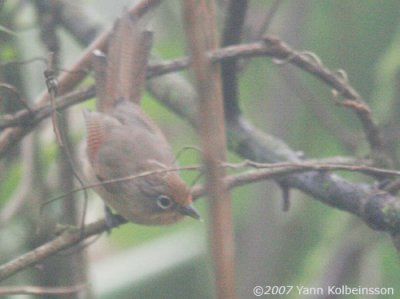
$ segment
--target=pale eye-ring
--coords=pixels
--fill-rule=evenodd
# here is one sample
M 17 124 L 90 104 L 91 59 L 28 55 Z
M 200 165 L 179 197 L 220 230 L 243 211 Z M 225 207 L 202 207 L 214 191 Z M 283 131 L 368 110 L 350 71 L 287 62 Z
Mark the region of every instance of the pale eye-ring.
M 165 210 L 170 208 L 173 204 L 173 202 L 170 197 L 169 197 L 165 195 L 160 195 L 157 199 L 157 204 L 161 209 Z

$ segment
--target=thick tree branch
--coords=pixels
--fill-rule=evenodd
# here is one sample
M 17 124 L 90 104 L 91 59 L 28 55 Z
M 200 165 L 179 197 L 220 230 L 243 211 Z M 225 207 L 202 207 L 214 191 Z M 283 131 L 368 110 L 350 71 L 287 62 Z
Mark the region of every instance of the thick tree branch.
M 230 167 L 240 168 L 246 166 L 257 167 L 257 170 L 252 170 L 239 174 L 229 176 L 224 179 L 224 186 L 229 189 L 269 179 L 279 180 L 289 177 L 306 176 L 315 173 L 322 177 L 334 176 L 322 171 L 344 170 L 360 172 L 370 174 L 375 172 L 384 173 L 390 175 L 400 175 L 400 171 L 393 171 L 366 166 L 354 165 L 343 163 L 341 158 L 334 162 L 307 161 L 292 163 L 288 162 L 269 164 L 262 164 L 246 161 L 244 163 L 224 165 Z M 340 194 L 350 196 L 348 200 L 354 200 L 351 205 L 346 205 L 348 211 L 361 217 L 372 227 L 392 232 L 400 232 L 400 203 L 397 199 L 382 191 L 377 189 L 371 189 L 367 185 L 346 183 L 346 187 L 339 191 Z M 105 220 L 100 220 L 87 225 L 84 230 L 72 227 L 65 228 L 52 240 L 27 253 L 22 255 L 7 263 L 0 266 L 0 281 L 9 277 L 28 267 L 32 266 L 61 251 L 71 247 L 88 238 L 100 234 L 109 230 Z M 205 186 L 196 186 L 192 188 L 192 194 L 194 199 L 204 196 L 206 192 Z M 201 166 L 191 166 L 189 167 L 183 167 L 182 170 L 199 170 Z M 121 225 L 126 222 L 122 220 L 120 223 L 116 223 L 114 227 Z M 319 170 L 319 172 L 309 172 L 313 170 Z M 133 177 L 120 179 L 135 179 Z M 146 173 L 147 176 L 152 173 Z
M 225 118 L 228 119 L 234 118 L 240 114 L 238 81 L 237 76 L 238 75 L 237 68 L 237 59 L 229 59 L 231 60 L 226 60 L 221 63 L 222 84 L 224 99 L 224 106 Z M 221 45 L 224 47 L 234 45 L 240 43 L 244 21 L 248 6 L 248 0 L 230 0 L 227 12 L 227 16 L 225 20 L 224 29 Z
M 360 216 L 365 220 L 370 221 L 370 226 L 378 229 L 395 232 L 399 230 L 395 225 L 400 217 L 396 210 L 399 200 L 395 197 L 385 193 L 378 193 L 371 197 L 368 192 L 373 188 L 365 184 L 358 184 L 352 183 L 338 176 L 326 173 L 323 177 L 320 172 L 312 171 L 305 174 L 299 174 L 288 176 L 283 180 L 292 188 L 297 188 L 325 203 L 337 208 L 345 210 Z M 235 56 L 257 56 L 266 55 L 284 60 L 288 63 L 294 64 L 312 74 L 333 88 L 341 92 L 343 96 L 350 98 L 359 98 L 358 93 L 340 76 L 336 73 L 327 69 L 307 55 L 295 52 L 283 44 L 274 38 L 269 42 L 258 42 L 250 44 L 234 46 L 218 50 L 209 55 L 211 60 L 218 61 Z M 296 153 L 280 140 L 268 135 L 254 127 L 248 120 L 241 117 L 238 121 L 227 126 L 230 149 L 250 160 L 273 163 L 283 161 L 299 161 L 300 159 Z M 162 103 L 182 117 L 188 119 L 192 124 L 196 123 L 194 116 L 194 103 L 197 99 L 197 95 L 185 79 L 177 74 L 170 74 L 157 79 L 149 80 L 149 89 Z M 187 59 L 180 59 L 169 62 L 153 65 L 149 71 L 149 76 L 155 76 L 187 67 L 189 63 Z M 4 151 L 4 144 L 11 142 L 6 137 L 15 138 L 18 142 L 22 135 L 16 136 L 15 132 L 23 129 L 18 127 L 9 134 L 4 134 L 9 128 L 4 130 L 0 137 L 0 156 Z M 361 202 L 368 202 L 368 198 L 373 200 L 367 206 L 374 206 L 377 212 L 375 217 L 365 217 L 357 206 Z M 387 212 L 395 219 L 389 221 L 384 219 Z M 65 106 L 74 104 L 64 99 Z M 81 99 L 73 99 L 77 102 L 86 98 L 84 95 Z M 393 206 L 390 213 L 386 207 Z M 93 90 L 87 96 L 93 96 Z M 21 112 L 28 114 L 27 110 Z M 374 205 L 373 202 L 380 203 Z
M 244 118 L 240 118 L 238 121 L 227 126 L 230 149 L 251 160 L 262 162 L 299 161 L 297 154 L 281 141 L 260 131 Z M 361 187 L 359 184 L 350 183 L 340 177 L 328 175 L 320 176 L 319 172 L 311 172 L 306 175 L 297 175 L 286 178 L 290 187 L 297 188 L 315 197 L 319 200 L 335 207 L 351 212 L 355 210 L 352 205 L 353 199 L 360 200 L 367 196 L 365 186 Z M 171 74 L 160 79 L 150 80 L 149 89 L 163 103 L 182 117 L 189 119 L 191 123 L 195 124 L 193 109 L 197 96 L 185 80 L 176 74 Z M 234 46 L 215 51 L 211 59 L 223 59 L 228 56 L 237 55 L 266 55 L 271 49 L 263 43 L 255 43 L 248 45 Z M 35 123 L 50 115 L 51 107 L 47 105 L 31 108 L 34 112 L 32 123 L 29 123 L 30 116 L 29 111 L 23 110 L 17 113 L 13 122 L 28 121 L 29 126 L 13 128 L 26 133 L 33 129 Z M 56 108 L 62 109 L 93 96 L 94 90 L 92 87 L 82 92 L 75 92 L 70 96 L 62 97 L 56 101 L 61 104 Z M 177 65 L 176 61 L 152 65 L 149 70 L 149 77 L 188 66 L 188 61 L 184 59 Z M 385 200 L 398 201 L 395 197 L 380 194 L 380 199 Z M 329 73 L 323 77 L 330 83 L 335 74 Z M 333 78 L 332 85 L 339 87 L 345 84 Z M 378 229 L 388 230 L 382 223 Z M 0 139 L 0 149 L 2 143 L 10 141 Z M 8 137 L 13 138 L 13 132 Z M 3 132 L 13 129 L 7 128 Z M 173 90 L 179 90 L 176 94 Z M 390 223 L 385 224 L 390 227 Z

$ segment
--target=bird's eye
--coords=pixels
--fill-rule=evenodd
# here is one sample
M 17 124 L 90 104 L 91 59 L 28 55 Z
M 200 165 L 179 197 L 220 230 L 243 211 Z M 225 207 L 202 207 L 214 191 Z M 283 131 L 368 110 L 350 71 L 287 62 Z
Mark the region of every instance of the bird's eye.
M 165 195 L 160 195 L 157 199 L 157 204 L 161 209 L 165 210 L 171 207 L 173 204 L 172 199 Z

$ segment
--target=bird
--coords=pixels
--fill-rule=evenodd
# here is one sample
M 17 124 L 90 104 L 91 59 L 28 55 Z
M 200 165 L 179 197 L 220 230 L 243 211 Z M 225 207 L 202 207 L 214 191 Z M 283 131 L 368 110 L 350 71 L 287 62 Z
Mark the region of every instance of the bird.
M 178 168 L 170 145 L 159 127 L 141 108 L 140 104 L 146 78 L 146 70 L 152 43 L 153 35 L 151 31 L 146 30 L 142 20 L 125 12 L 115 24 L 111 38 L 108 45 L 107 56 L 99 50 L 94 50 L 92 61 L 96 83 L 96 111 L 83 111 L 86 125 L 86 148 L 83 161 L 84 176 L 88 183 L 94 185 L 93 189 L 106 203 L 106 221 L 112 225 L 111 209 L 127 221 L 144 225 L 166 225 L 176 223 L 186 216 L 200 220 L 200 215 L 193 205 L 190 189 L 177 172 L 167 170 Z

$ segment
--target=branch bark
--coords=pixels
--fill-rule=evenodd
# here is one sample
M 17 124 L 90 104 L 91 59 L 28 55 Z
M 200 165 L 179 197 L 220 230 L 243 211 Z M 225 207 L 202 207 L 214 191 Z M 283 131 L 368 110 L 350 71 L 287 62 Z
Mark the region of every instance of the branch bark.
M 349 184 L 346 189 L 340 191 L 350 196 L 349 200 L 355 200 L 353 204 L 348 206 L 352 208 L 349 212 L 358 215 L 366 221 L 371 227 L 378 228 L 395 233 L 400 233 L 400 204 L 398 200 L 386 193 L 378 189 L 372 190 L 366 185 L 359 184 L 355 185 Z M 0 281 L 9 277 L 30 266 L 34 265 L 55 254 L 73 246 L 84 240 L 96 235 L 109 231 L 109 227 L 104 220 L 100 220 L 87 225 L 84 230 L 73 227 L 67 227 L 61 230 L 57 237 L 33 250 L 22 255 L 7 263 L 0 266 Z M 318 169 L 322 171 L 335 170 L 340 170 L 359 171 L 369 173 L 376 171 L 381 172 L 386 170 L 373 168 L 366 166 L 360 166 L 336 163 L 321 163 L 304 161 L 300 163 L 275 163 L 271 165 L 257 165 L 266 169 L 259 169 L 225 177 L 223 184 L 225 188 L 230 189 L 248 184 L 257 182 L 268 179 L 272 179 L 277 180 L 302 174 L 304 176 L 314 173 L 309 171 Z M 196 199 L 206 194 L 206 189 L 202 186 L 195 186 L 192 190 L 192 197 Z M 363 197 L 358 198 L 354 195 L 357 190 L 360 195 L 363 189 Z M 195 167 L 184 167 L 183 170 L 188 169 L 199 169 L 199 166 Z M 330 175 L 326 171 L 324 176 L 321 172 L 316 172 L 322 177 Z M 123 220 L 119 223 L 115 224 L 114 228 L 126 222 Z M 393 175 L 400 175 L 400 172 L 394 172 L 388 172 Z M 251 166 L 255 164 L 252 162 L 247 165 Z M 378 223 L 385 226 L 378 227 Z M 351 188 L 359 188 L 355 190 Z
M 262 162 L 300 161 L 300 159 L 294 150 L 290 149 L 284 142 L 259 130 L 241 116 L 237 121 L 227 126 L 230 149 L 247 159 Z M 354 213 L 353 200 L 360 201 L 368 197 L 365 185 L 351 183 L 340 177 L 327 174 L 323 177 L 317 172 L 311 172 L 306 175 L 296 175 L 285 178 L 289 187 L 299 189 L 321 201 L 334 207 Z M 188 119 L 192 125 L 196 125 L 194 104 L 197 100 L 197 95 L 189 84 L 180 76 L 176 74 L 170 74 L 158 79 L 150 80 L 149 85 L 150 92 L 154 94 L 162 103 L 182 117 Z M 51 107 L 47 105 L 37 105 L 32 108 L 33 115 L 27 110 L 21 110 L 16 115 L 0 121 L 5 126 L 23 123 L 29 125 L 12 128 L 6 128 L 0 136 L 0 157 L 9 147 L 10 143 L 19 141 L 21 137 L 31 131 L 37 123 L 51 114 Z M 214 51 L 209 57 L 214 61 L 219 61 L 231 57 L 255 56 L 268 55 L 282 59 L 288 55 L 287 50 L 283 51 L 287 46 L 282 49 L 260 42 L 243 45 L 232 46 Z M 353 88 L 339 78 L 337 74 L 299 55 L 296 59 L 292 59 L 287 63 L 294 63 L 315 75 L 333 88 L 345 90 L 350 94 L 357 95 Z M 188 67 L 189 63 L 188 59 L 184 58 L 163 63 L 159 63 L 151 65 L 148 72 L 149 78 Z M 92 87 L 82 91 L 73 92 L 68 96 L 62 97 L 57 100 L 57 109 L 63 109 L 95 95 Z M 392 201 L 394 203 L 399 199 L 389 194 L 381 194 L 376 200 Z M 391 230 L 392 224 L 387 222 L 372 226 L 384 230 Z
M 237 59 L 229 59 L 231 60 L 226 60 L 221 63 L 222 83 L 224 98 L 224 104 L 225 118 L 229 120 L 240 114 L 239 101 L 239 97 L 237 63 Z M 224 30 L 222 40 L 222 46 L 224 47 L 239 44 L 241 40 L 242 30 L 248 6 L 248 0 L 239 0 L 235 1 L 230 1 L 227 11 L 227 15 L 224 26 Z
M 310 171 L 306 173 L 285 174 L 278 178 L 285 182 L 291 188 L 297 188 L 326 204 L 344 210 L 361 217 L 370 226 L 375 229 L 384 230 L 394 234 L 399 233 L 400 211 L 398 198 L 379 190 L 375 189 L 373 185 L 353 183 L 341 177 L 327 172 Z M 293 64 L 312 74 L 336 90 L 342 91 L 341 95 L 357 97 L 358 93 L 336 73 L 322 66 L 305 55 L 301 55 L 289 56 L 293 51 L 286 45 L 274 39 L 270 42 L 260 42 L 244 45 L 233 46 L 218 50 L 209 54 L 212 61 L 219 61 L 230 57 L 255 56 L 267 55 L 283 60 L 290 57 L 286 62 Z M 248 159 L 260 162 L 301 161 L 300 157 L 282 141 L 259 130 L 242 116 L 237 121 L 227 125 L 229 144 L 231 150 Z M 194 115 L 194 103 L 197 99 L 197 95 L 187 81 L 177 74 L 171 74 L 149 81 L 149 89 L 162 103 L 182 117 L 188 119 L 192 124 L 196 123 Z M 189 63 L 187 59 L 179 59 L 166 63 L 157 64 L 150 67 L 149 76 L 155 76 L 187 67 Z M 14 128 L 6 128 L 0 136 L 0 155 L 9 145 L 10 141 L 5 138 L 16 136 L 15 142 L 32 129 L 23 126 Z M 73 92 L 80 97 L 61 98 L 59 102 L 66 107 L 83 100 L 93 95 L 93 89 L 82 92 Z M 36 105 L 37 113 L 32 116 L 38 122 L 51 113 L 49 106 Z M 30 116 L 28 111 L 24 110 L 18 113 L 25 114 L 24 118 L 16 118 L 14 125 L 23 119 L 28 120 Z M 22 135 L 14 134 L 20 130 L 25 130 Z
M 186 38 L 190 51 L 199 99 L 197 103 L 198 113 L 198 131 L 202 147 L 202 155 L 206 178 L 206 185 L 209 201 L 209 211 L 210 219 L 209 230 L 210 250 L 213 258 L 216 290 L 217 298 L 236 298 L 235 283 L 234 240 L 230 194 L 223 183 L 225 172 L 224 168 L 219 167 L 220 163 L 226 160 L 226 140 L 220 66 L 211 62 L 206 55 L 208 51 L 218 49 L 218 43 L 215 4 L 213 0 L 182 0 L 184 15 Z
M 342 90 L 343 95 L 357 97 L 358 93 L 336 73 L 300 54 L 292 50 L 286 45 L 273 39 L 276 42 L 266 43 L 262 41 L 249 44 L 232 46 L 214 51 L 209 54 L 210 59 L 214 62 L 233 57 L 258 56 L 265 55 L 280 59 L 284 59 L 292 55 L 292 59 L 287 61 L 309 72 L 336 90 Z M 284 142 L 257 129 L 245 117 L 240 117 L 237 121 L 228 125 L 227 129 L 230 149 L 245 158 L 253 161 L 274 163 L 284 161 L 299 161 L 300 159 L 294 150 L 290 149 Z M 297 188 L 325 203 L 340 209 L 354 213 L 353 201 L 361 201 L 368 197 L 367 190 L 371 188 L 366 185 L 354 184 L 338 176 L 327 174 L 321 177 L 319 172 L 311 172 L 306 175 L 298 174 L 284 179 L 290 188 Z M 177 74 L 170 74 L 161 78 L 150 80 L 148 86 L 152 94 L 170 109 L 190 121 L 191 125 L 196 125 L 194 104 L 197 100 L 197 95 L 188 82 Z M 21 121 L 30 124 L 26 127 L 6 128 L 0 136 L 0 156 L 5 152 L 13 138 L 17 141 L 34 127 L 35 122 L 39 122 L 43 118 L 48 117 L 51 111 L 49 106 L 36 105 L 32 109 L 34 113 L 32 117 L 27 109 L 16 113 L 15 119 L 2 121 L 6 126 L 8 122 L 14 125 Z M 149 78 L 188 67 L 189 63 L 187 57 L 163 63 L 152 64 L 149 69 Z M 61 98 L 56 102 L 61 104 L 58 109 L 62 109 L 93 96 L 95 90 L 91 88 L 81 92 L 74 92 L 71 97 Z M 391 201 L 395 203 L 399 199 L 389 194 L 381 195 L 375 200 Z M 383 230 L 393 230 L 388 228 L 393 227 L 391 223 L 375 225 L 373 226 Z M 33 119 L 31 123 L 27 120 Z
M 107 42 L 111 33 L 111 28 L 106 30 L 91 43 L 73 65 L 69 72 L 62 73 L 57 80 L 58 82 L 58 94 L 62 95 L 76 87 L 84 78 L 86 76 L 86 72 L 81 71 L 90 69 L 91 64 L 92 52 L 96 49 L 105 50 Z M 31 129 L 19 127 L 7 128 L 0 133 L 0 157 L 17 143 L 19 142 L 21 138 L 27 134 Z M 129 14 L 137 16 L 141 16 L 148 12 L 151 9 L 160 4 L 161 0 L 142 0 L 130 9 L 129 10 Z M 42 91 L 42 92 L 34 102 L 39 105 L 43 105 L 49 101 L 49 95 L 47 89 Z
M 336 72 L 330 70 L 314 59 L 310 59 L 310 56 L 292 49 L 287 45 L 275 37 L 265 37 L 263 41 L 248 44 L 236 45 L 210 51 L 208 54 L 209 59 L 214 63 L 232 59 L 233 58 L 264 56 L 268 56 L 285 61 L 285 63 L 292 64 L 311 74 L 335 90 L 341 95 L 351 100 L 352 104 L 347 103 L 347 107 L 355 111 L 364 127 L 364 131 L 371 148 L 376 151 L 381 148 L 382 144 L 378 128 L 374 122 L 369 108 L 362 100 L 357 91 Z M 19 116 L 8 115 L 0 119 L 0 128 L 19 125 L 18 127 L 5 129 L 0 135 L 0 158 L 5 153 L 24 136 L 33 129 L 32 124 L 29 120 L 33 117 L 27 110 L 23 110 L 15 114 Z M 108 30 L 93 42 L 87 49 L 80 60 L 76 63 L 68 73 L 63 73 L 59 80 L 65 83 L 60 94 L 64 94 L 66 90 L 71 90 L 83 78 L 86 72 L 82 70 L 90 68 L 87 60 L 91 53 L 96 47 L 103 48 L 109 33 Z M 148 69 L 148 78 L 154 77 L 184 69 L 190 66 L 189 58 L 184 58 L 176 59 L 161 63 L 151 64 Z M 46 95 L 40 96 L 36 103 L 36 108 L 44 106 L 48 98 L 46 90 Z M 20 120 L 26 120 L 28 125 L 25 127 L 21 127 Z M 33 116 L 35 116 L 35 108 L 32 108 L 33 112 Z

